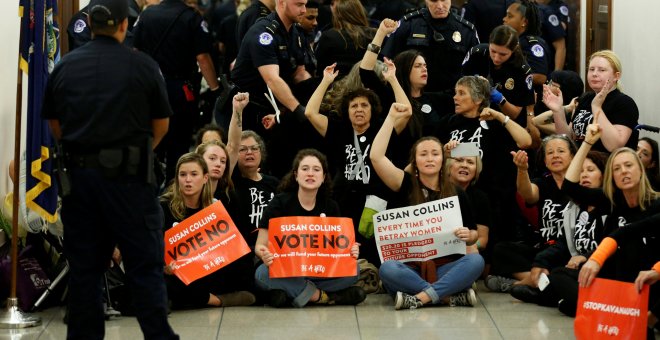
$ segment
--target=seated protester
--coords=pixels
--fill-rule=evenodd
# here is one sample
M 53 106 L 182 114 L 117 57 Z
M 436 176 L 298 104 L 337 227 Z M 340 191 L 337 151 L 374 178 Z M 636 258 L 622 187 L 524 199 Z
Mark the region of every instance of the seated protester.
M 232 101 L 233 111 L 229 129 L 229 143 L 225 146 L 222 142 L 213 140 L 210 142 L 199 145 L 196 149 L 196 153 L 202 156 L 206 162 L 209 170 L 209 185 L 213 193 L 213 197 L 221 201 L 230 215 L 234 218 L 238 215 L 238 199 L 236 195 L 231 177 L 232 172 L 237 162 L 241 131 L 242 121 L 242 113 L 249 100 L 249 93 L 239 93 L 234 96 Z M 247 241 L 251 230 L 248 226 L 241 224 L 239 220 L 233 220 L 243 236 Z
M 492 222 L 490 202 L 487 195 L 481 190 L 476 188 L 475 184 L 478 180 L 483 168 L 480 156 L 463 156 L 459 157 L 452 157 L 447 160 L 445 168 L 449 175 L 449 181 L 453 184 L 463 189 L 468 196 L 473 211 L 478 212 L 475 216 L 475 221 L 477 228 L 478 238 L 474 245 L 468 248 L 468 252 L 478 252 L 485 258 L 486 254 L 485 250 L 488 244 L 489 236 L 489 227 Z M 459 143 L 452 141 L 447 144 L 446 149 L 453 150 Z
M 596 276 L 605 277 L 621 281 L 636 282 L 640 272 L 654 266 L 660 258 L 658 236 L 658 223 L 660 223 L 660 194 L 653 190 L 645 175 L 645 171 L 639 158 L 631 148 L 621 148 L 616 150 L 611 154 L 606 167 L 604 191 L 614 209 L 605 222 L 606 230 L 612 231 L 602 241 L 586 263 L 582 267 L 578 276 L 579 287 L 589 287 Z M 648 325 L 652 326 L 656 324 L 660 312 L 658 296 L 658 286 L 651 286 L 649 306 Z M 613 261 L 605 261 L 616 252 Z M 650 329 L 651 335 L 654 330 Z
M 634 100 L 619 90 L 619 81 L 621 77 L 621 62 L 614 52 L 607 50 L 594 52 L 590 57 L 587 77 L 588 85 L 595 92 L 588 92 L 578 98 L 576 108 L 571 120 L 566 121 L 562 92 L 554 93 L 548 85 L 544 85 L 543 101 L 553 114 L 556 133 L 569 135 L 576 143 L 580 143 L 585 139 L 586 129 L 589 124 L 598 124 L 602 130 L 602 136 L 598 143 L 594 146 L 594 150 L 609 152 L 624 146 L 634 149 L 637 145 L 638 133 L 635 129 L 639 116 L 639 112 Z
M 489 230 L 489 245 L 485 253 L 490 254 L 495 243 L 502 241 L 520 240 L 528 228 L 519 227 L 524 219 L 515 200 L 515 191 L 516 167 L 509 160 L 509 152 L 521 148 L 527 148 L 531 143 L 531 136 L 527 131 L 507 116 L 502 113 L 489 108 L 490 85 L 485 78 L 476 76 L 464 76 L 456 83 L 454 100 L 456 113 L 443 119 L 438 136 L 441 142 L 447 144 L 452 141 L 463 142 L 476 142 L 478 147 L 483 164 L 483 172 L 479 177 L 476 186 L 487 194 L 491 204 L 492 218 L 493 223 Z M 491 258 L 487 254 L 486 261 Z
M 397 133 L 395 140 L 390 143 L 390 149 L 388 155 L 398 167 L 406 167 L 407 155 L 412 145 L 423 136 L 433 135 L 439 126 L 441 118 L 453 111 L 453 103 L 449 95 L 444 92 L 425 92 L 428 76 L 426 60 L 422 53 L 417 50 L 406 50 L 397 54 L 393 61 L 396 68 L 396 77 L 408 101 L 412 104 L 413 114 L 406 125 L 406 129 Z M 390 19 L 385 19 L 381 23 L 375 36 L 360 65 L 363 82 L 365 87 L 376 91 L 381 99 L 383 107 L 390 107 L 393 102 L 406 103 L 397 97 L 398 88 L 392 87 L 383 87 L 372 72 L 374 68 L 378 52 L 385 36 L 392 33 L 398 27 L 396 22 Z
M 253 287 L 253 272 L 249 253 L 240 259 L 218 270 L 187 285 L 174 275 L 170 265 L 166 265 L 165 272 L 165 280 L 169 298 L 174 309 L 185 308 L 200 308 L 210 306 L 226 307 L 233 306 L 246 306 L 255 303 L 255 296 L 248 291 Z M 208 168 L 202 156 L 195 153 L 189 153 L 183 155 L 176 164 L 176 177 L 171 185 L 161 198 L 161 204 L 164 214 L 164 231 L 170 229 L 177 223 L 182 221 L 214 203 L 211 187 L 208 182 L 209 176 Z
M 469 246 L 474 245 L 478 239 L 478 234 L 471 210 L 469 200 L 465 192 L 447 181 L 447 176 L 442 176 L 443 161 L 442 144 L 434 137 L 423 137 L 411 148 L 410 161 L 414 175 L 396 167 L 385 155 L 395 122 L 413 114 L 410 106 L 394 103 L 374 141 L 371 153 L 371 160 L 377 174 L 389 188 L 397 193 L 402 206 L 419 204 L 453 196 L 458 196 L 464 226 L 456 228 L 454 234 Z M 442 257 L 423 262 L 410 262 L 404 263 L 394 260 L 389 260 L 382 263 L 379 272 L 384 287 L 395 300 L 395 310 L 421 307 L 427 304 L 448 304 L 452 306 L 474 306 L 477 302 L 475 293 L 470 287 L 481 273 L 484 267 L 483 258 L 477 253 L 469 253 L 465 255 L 455 254 Z
M 358 242 L 365 246 L 362 253 L 368 261 L 376 265 L 380 262 L 376 251 L 375 240 L 363 238 L 357 231 L 362 213 L 364 209 L 367 196 L 374 194 L 386 200 L 383 186 L 378 177 L 373 174 L 372 167 L 369 157 L 373 139 L 378 131 L 379 124 L 375 123 L 381 110 L 379 99 L 373 91 L 360 87 L 347 93 L 343 99 L 340 109 L 341 118 L 325 116 L 319 112 L 322 99 L 328 87 L 338 75 L 334 64 L 325 68 L 322 81 L 310 99 L 305 110 L 305 115 L 318 133 L 326 139 L 327 147 L 335 168 L 334 188 L 333 197 L 339 202 L 342 213 L 353 220 Z M 407 100 L 399 84 L 395 75 L 396 70 L 393 63 L 387 61 L 388 69 L 382 76 L 396 89 L 396 95 L 398 100 Z M 407 119 L 401 119 L 395 128 L 397 132 L 402 131 L 407 123 Z
M 211 123 L 203 126 L 197 133 L 195 139 L 195 145 L 197 146 L 204 143 L 214 140 L 219 141 L 223 143 L 227 141 L 227 137 L 224 129 L 221 127 Z
M 264 141 L 258 134 L 250 130 L 242 131 L 240 144 L 238 150 L 238 160 L 237 167 L 238 171 L 233 173 L 232 180 L 234 184 L 234 188 L 238 198 L 238 213 L 237 220 L 241 221 L 240 224 L 249 228 L 249 234 L 246 238 L 246 241 L 250 247 L 254 247 L 257 237 L 257 233 L 264 209 L 275 195 L 280 180 L 276 177 L 261 173 L 260 169 L 266 158 L 266 149 Z
M 642 137 L 638 139 L 637 149 L 637 153 L 640 158 L 645 169 L 646 175 L 651 185 L 654 190 L 660 190 L 660 159 L 658 147 L 658 143 L 654 139 L 647 137 Z
M 292 170 L 282 179 L 280 186 L 281 193 L 275 196 L 266 208 L 260 222 L 255 252 L 263 262 L 256 271 L 255 275 L 257 286 L 263 290 L 270 291 L 270 299 L 269 304 L 274 307 L 283 307 L 288 299 L 292 299 L 293 307 L 303 307 L 308 304 L 356 305 L 362 302 L 367 296 L 361 287 L 353 286 L 357 281 L 359 272 L 356 265 L 356 276 L 333 278 L 297 277 L 283 278 L 269 278 L 269 267 L 276 260 L 268 247 L 268 230 L 270 218 L 286 216 L 318 216 L 337 217 L 341 216 L 338 205 L 330 196 L 332 186 L 328 173 L 328 165 L 325 155 L 314 149 L 302 149 L 294 158 Z M 351 247 L 351 255 L 356 259 L 359 255 L 359 243 L 354 243 Z
M 511 152 L 514 163 L 518 169 L 516 182 L 517 190 L 527 205 L 537 205 L 540 210 L 538 215 L 539 235 L 527 242 L 502 242 L 495 245 L 493 252 L 493 271 L 495 275 L 487 277 L 485 284 L 491 291 L 509 292 L 514 284 L 538 287 L 539 276 L 543 272 L 550 273 L 542 268 L 533 267 L 533 261 L 537 253 L 559 242 L 563 232 L 563 224 L 565 208 L 569 201 L 567 196 L 560 191 L 567 170 L 573 157 L 577 150 L 574 143 L 564 135 L 552 135 L 544 139 L 539 150 L 538 159 L 543 161 L 549 173 L 541 178 L 537 178 L 532 182 L 528 174 L 529 163 L 526 151 Z
M 591 147 L 590 143 L 594 143 L 598 137 L 588 132 L 587 137 L 571 162 L 561 189 L 571 200 L 564 214 L 564 235 L 566 242 L 559 242 L 537 255 L 534 266 L 550 269 L 550 284 L 540 295 L 521 286 L 514 287 L 515 295 L 512 289 L 512 295 L 524 301 L 531 302 L 546 301 L 554 306 L 558 305 L 561 312 L 570 316 L 575 316 L 578 296 L 578 284 L 577 280 L 579 269 L 595 249 L 598 244 L 606 234 L 605 221 L 612 209 L 611 204 L 602 189 L 607 154 L 597 151 L 589 151 Z M 551 268 L 550 260 L 556 263 L 555 269 Z M 553 258 L 563 258 L 563 261 L 553 261 Z
M 568 195 L 571 200 L 564 213 L 563 233 L 558 242 L 537 254 L 534 260 L 532 272 L 540 270 L 550 278 L 550 284 L 542 291 L 529 285 L 514 285 L 511 290 L 511 295 L 521 301 L 554 307 L 562 300 L 560 310 L 565 313 L 572 306 L 574 317 L 578 290 L 577 277 L 579 268 L 591 254 L 604 236 L 604 222 L 611 209 L 610 203 L 602 192 L 602 181 L 608 154 L 596 151 L 588 151 L 589 147 L 583 143 L 571 162 L 562 185 L 562 192 Z M 590 204 L 580 202 L 596 202 Z

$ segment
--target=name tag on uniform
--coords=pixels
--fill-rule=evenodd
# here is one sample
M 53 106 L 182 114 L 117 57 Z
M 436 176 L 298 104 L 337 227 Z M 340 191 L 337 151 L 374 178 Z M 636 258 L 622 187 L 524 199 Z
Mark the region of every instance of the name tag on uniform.
M 414 38 L 418 38 L 425 39 L 426 37 L 426 35 L 424 34 L 413 34 L 412 37 Z

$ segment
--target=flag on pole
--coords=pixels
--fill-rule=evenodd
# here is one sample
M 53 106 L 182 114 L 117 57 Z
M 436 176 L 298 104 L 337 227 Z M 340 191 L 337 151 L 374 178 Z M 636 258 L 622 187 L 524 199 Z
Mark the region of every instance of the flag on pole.
M 20 49 L 21 56 L 20 67 L 26 73 L 28 78 L 26 151 L 25 156 L 25 188 L 20 190 L 25 192 L 25 200 L 21 199 L 27 208 L 39 215 L 48 222 L 53 223 L 57 221 L 57 190 L 52 173 L 53 163 L 50 149 L 53 144 L 53 140 L 47 122 L 41 118 L 41 109 L 48 76 L 59 59 L 59 29 L 54 19 L 57 9 L 55 0 L 20 0 L 19 13 L 21 20 L 22 39 Z M 27 216 L 24 208 L 22 216 Z

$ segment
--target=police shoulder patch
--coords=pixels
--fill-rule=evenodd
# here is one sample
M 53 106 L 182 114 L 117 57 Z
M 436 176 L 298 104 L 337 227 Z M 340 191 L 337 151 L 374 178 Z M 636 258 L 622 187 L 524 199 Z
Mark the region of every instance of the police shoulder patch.
M 530 73 L 526 78 L 525 81 L 528 89 L 531 90 L 533 86 L 533 77 Z
M 544 51 L 543 47 L 539 44 L 536 44 L 531 47 L 531 51 L 534 56 L 539 57 L 539 58 L 544 56 Z
M 77 33 L 81 33 L 87 26 L 86 22 L 82 19 L 78 19 L 74 24 L 74 32 Z
M 554 14 L 553 14 L 548 17 L 548 21 L 554 26 L 558 26 L 559 25 L 559 21 L 556 15 Z
M 205 33 L 209 33 L 208 27 L 208 23 L 204 20 L 200 23 L 200 26 Z
M 265 32 L 259 35 L 259 43 L 262 45 L 267 46 L 271 44 L 273 40 L 273 36 L 269 33 Z
M 559 7 L 559 9 L 562 15 L 567 16 L 569 15 L 569 10 L 567 6 L 563 5 Z

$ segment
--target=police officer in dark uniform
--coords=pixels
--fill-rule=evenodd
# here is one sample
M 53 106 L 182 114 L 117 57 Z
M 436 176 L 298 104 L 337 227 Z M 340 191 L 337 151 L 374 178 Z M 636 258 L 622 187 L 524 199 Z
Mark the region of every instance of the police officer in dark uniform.
M 463 18 L 474 24 L 481 40 L 485 40 L 489 37 L 490 33 L 493 29 L 501 24 L 501 18 L 505 15 L 507 8 L 516 0 L 469 0 L 463 7 Z
M 426 0 L 427 7 L 405 15 L 399 22 L 400 27 L 392 33 L 385 43 L 382 50 L 383 55 L 392 59 L 401 51 L 412 49 L 420 50 L 424 55 L 428 63 L 428 81 L 425 91 L 430 92 L 437 92 L 444 91 L 452 94 L 456 81 L 461 77 L 460 65 L 469 49 L 479 43 L 475 28 L 471 23 L 450 12 L 451 0 Z
M 550 70 L 563 70 L 566 59 L 566 29 L 560 18 L 562 15 L 550 6 L 542 3 L 542 1 L 537 1 L 536 5 L 538 8 L 539 14 L 541 18 L 541 36 L 550 46 L 552 55 L 554 55 L 554 60 L 550 65 Z
M 305 4 L 295 0 L 278 1 L 276 11 L 259 20 L 250 28 L 242 42 L 235 66 L 232 72 L 232 78 L 241 91 L 250 93 L 252 99 L 244 111 L 243 118 L 244 129 L 254 130 L 269 139 L 265 132 L 283 119 L 294 123 L 305 122 L 304 113 L 305 108 L 294 95 L 292 87 L 312 77 L 305 69 L 306 51 L 304 33 L 297 23 L 306 11 Z M 270 142 L 282 142 L 286 137 L 270 137 L 268 152 L 271 156 L 292 149 L 292 147 L 274 144 Z M 283 115 L 274 116 L 275 110 L 263 94 L 267 93 L 271 90 L 278 106 L 283 107 Z M 268 165 L 280 165 L 278 171 L 287 172 L 286 161 L 275 156 L 269 158 L 279 160 Z M 282 129 L 276 129 L 271 133 L 275 134 Z
M 87 24 L 88 20 L 88 6 L 85 6 L 72 17 L 67 27 L 68 45 L 70 51 L 81 46 L 91 40 L 91 32 Z M 131 31 L 134 23 L 140 13 L 140 9 L 135 0 L 127 0 L 129 5 L 129 12 L 128 16 L 129 22 L 129 31 L 125 40 L 123 42 L 129 46 L 132 46 L 132 35 Z
M 259 0 L 254 2 L 247 8 L 243 12 L 239 17 L 236 31 L 236 35 L 237 43 L 240 45 L 250 27 L 252 27 L 258 19 L 265 17 L 274 11 L 276 5 L 274 0 Z
M 66 170 L 67 174 L 60 173 L 63 200 L 61 214 L 64 225 L 64 249 L 70 269 L 68 296 L 69 304 L 67 339 L 102 339 L 104 335 L 104 315 L 102 303 L 102 280 L 116 245 L 120 248 L 139 324 L 146 339 L 179 339 L 167 322 L 167 295 L 164 280 L 164 245 L 162 231 L 162 214 L 157 199 L 153 178 L 152 149 L 166 134 L 170 112 L 165 85 L 157 64 L 146 55 L 122 45 L 128 26 L 126 0 L 91 0 L 89 6 L 89 21 L 94 37 L 90 42 L 63 57 L 50 75 L 44 99 L 42 117 L 48 121 L 54 136 L 63 144 L 65 164 L 59 170 Z
M 134 28 L 134 46 L 152 56 L 158 63 L 166 81 L 170 104 L 174 113 L 168 134 L 157 151 L 159 157 L 164 157 L 166 162 L 166 180 L 173 179 L 177 159 L 189 150 L 199 114 L 197 104 L 199 83 L 195 82 L 198 66 L 212 93 L 219 95 L 219 85 L 216 72 L 210 55 L 213 41 L 206 22 L 197 11 L 180 0 L 165 0 L 155 6 L 150 6 L 142 12 Z
M 480 44 L 472 48 L 463 63 L 463 74 L 468 75 L 480 75 L 488 79 L 493 87 L 491 97 L 492 108 L 505 114 L 522 126 L 527 127 L 526 114 L 526 107 L 535 104 L 533 89 L 533 78 L 530 67 L 526 62 L 519 45 L 517 32 L 509 26 L 502 25 L 495 28 L 491 33 L 488 44 Z M 508 52 L 509 56 L 502 56 Z

